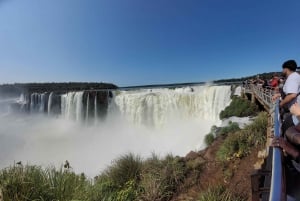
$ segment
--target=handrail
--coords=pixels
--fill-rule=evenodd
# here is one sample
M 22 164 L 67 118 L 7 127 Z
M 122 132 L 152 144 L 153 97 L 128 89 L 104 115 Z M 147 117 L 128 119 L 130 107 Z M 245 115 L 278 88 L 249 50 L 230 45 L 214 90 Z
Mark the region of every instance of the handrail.
M 275 91 L 270 88 L 263 88 L 263 87 L 252 84 L 247 84 L 246 86 L 245 84 L 245 89 L 251 92 L 254 92 L 256 95 L 258 97 L 267 105 L 270 110 L 272 109 L 273 105 L 274 105 L 272 101 L 272 97 Z
M 286 200 L 285 189 L 283 178 L 282 157 L 282 150 L 278 147 L 273 147 L 272 160 L 272 170 L 270 190 L 269 197 L 269 201 L 279 201 Z M 275 104 L 272 101 L 272 99 L 273 91 L 269 89 L 264 89 L 261 87 L 251 84 L 250 85 L 246 85 L 244 86 L 246 91 L 253 93 L 263 101 L 269 108 L 269 112 L 273 118 L 274 128 L 274 137 L 280 137 L 281 135 L 281 123 L 279 109 L 279 100 L 277 100 Z
M 272 167 L 271 186 L 270 190 L 269 201 L 278 201 L 285 200 L 285 196 L 283 190 L 283 179 L 282 158 L 282 152 L 280 148 L 278 147 L 273 147 L 273 154 Z M 279 110 L 279 101 L 278 99 L 275 105 L 274 104 L 275 109 L 274 114 L 274 137 L 280 137 L 281 135 L 280 129 L 281 125 Z

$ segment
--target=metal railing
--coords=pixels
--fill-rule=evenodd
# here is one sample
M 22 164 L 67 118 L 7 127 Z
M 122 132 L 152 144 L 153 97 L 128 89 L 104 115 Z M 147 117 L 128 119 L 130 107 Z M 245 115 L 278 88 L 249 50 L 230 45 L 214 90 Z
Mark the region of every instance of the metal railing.
M 285 194 L 283 186 L 283 178 L 282 157 L 282 150 L 278 147 L 273 147 L 272 168 L 271 185 L 269 197 L 269 201 L 280 201 L 285 200 Z M 280 137 L 281 135 L 281 130 L 280 132 L 281 124 L 279 110 L 279 101 L 278 99 L 276 103 L 274 106 L 274 137 Z
M 260 86 L 252 84 L 247 84 L 249 85 L 245 85 L 245 89 L 247 93 L 248 92 L 255 93 L 256 97 L 263 101 L 266 106 L 270 109 L 272 109 L 274 104 L 272 100 L 272 97 L 274 93 L 274 90 L 271 88 L 264 88 Z
M 282 155 L 282 151 L 281 149 L 277 147 L 273 147 L 272 158 L 272 169 L 271 182 L 269 196 L 269 201 L 279 201 L 286 200 L 285 190 L 285 186 L 283 178 Z M 272 89 L 264 88 L 251 84 L 249 85 L 245 85 L 244 88 L 246 93 L 251 93 L 261 100 L 262 101 L 264 102 L 264 105 L 267 105 L 269 110 L 268 111 L 271 116 L 272 122 L 273 123 L 272 127 L 274 130 L 274 137 L 280 137 L 281 135 L 281 122 L 279 110 L 279 100 L 277 100 L 275 104 L 273 103 L 272 98 L 272 97 L 274 93 Z

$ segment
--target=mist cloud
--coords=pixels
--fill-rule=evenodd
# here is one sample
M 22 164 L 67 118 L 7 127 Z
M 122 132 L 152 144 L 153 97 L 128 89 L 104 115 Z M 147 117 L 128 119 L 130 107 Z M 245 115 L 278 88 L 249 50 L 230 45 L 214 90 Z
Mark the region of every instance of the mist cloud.
M 49 117 L 41 115 L 31 116 L 15 115 L 0 116 L 0 145 L 1 149 L 0 156 L 0 168 L 7 167 L 18 161 L 22 161 L 25 164 L 41 165 L 46 167 L 50 165 L 61 166 L 65 160 L 68 160 L 76 173 L 83 172 L 92 177 L 98 174 L 112 163 L 111 161 L 121 155 L 132 152 L 146 158 L 153 152 L 161 156 L 170 153 L 183 156 L 191 150 L 196 150 L 202 146 L 203 136 L 208 133 L 212 122 L 183 122 L 167 126 L 165 129 L 150 129 L 140 126 L 135 126 L 121 119 L 113 118 L 96 125 L 87 125 L 73 121 L 67 120 L 60 117 Z

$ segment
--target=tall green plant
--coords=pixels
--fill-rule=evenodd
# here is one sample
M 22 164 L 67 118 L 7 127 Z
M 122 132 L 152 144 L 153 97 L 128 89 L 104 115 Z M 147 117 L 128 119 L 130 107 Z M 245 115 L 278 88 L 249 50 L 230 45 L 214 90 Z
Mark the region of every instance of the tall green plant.
M 222 119 L 234 116 L 241 117 L 251 116 L 256 115 L 259 110 L 257 105 L 253 103 L 252 103 L 248 100 L 235 96 L 233 96 L 232 100 L 229 106 L 224 109 L 220 114 L 220 119 Z
M 152 158 L 148 159 L 144 164 L 143 169 L 141 184 L 143 191 L 139 197 L 139 200 L 148 201 L 154 201 L 152 200 L 162 201 L 169 200 L 173 195 L 177 189 L 178 185 L 182 184 L 186 173 L 186 169 L 184 163 L 177 158 L 170 155 L 166 156 L 164 160 L 158 160 L 157 156 L 153 155 Z
M 107 169 L 98 179 L 93 190 L 96 193 L 92 196 L 96 199 L 94 200 L 111 201 L 128 201 L 135 200 L 138 195 L 140 190 L 138 185 L 140 181 L 140 177 L 142 168 L 142 161 L 139 156 L 135 156 L 134 154 L 130 153 L 125 155 L 124 155 L 115 160 L 111 166 L 107 168 Z
M 217 152 L 217 159 L 224 161 L 229 160 L 234 157 L 243 157 L 249 154 L 252 146 L 264 145 L 266 142 L 267 128 L 268 124 L 268 120 L 267 113 L 265 112 L 261 112 L 255 119 L 253 123 L 247 126 L 242 130 L 236 132 L 232 134 L 228 135 L 223 144 L 222 144 Z
M 248 199 L 246 199 L 241 196 L 235 195 L 233 194 L 229 191 L 223 186 L 218 186 L 216 187 L 210 187 L 207 191 L 200 195 L 200 199 L 199 197 L 198 201 L 245 201 Z
M 2 188 L 4 196 L 4 200 L 13 201 L 38 200 L 73 200 L 78 199 L 87 200 L 87 192 L 91 183 L 82 175 L 76 175 L 72 172 L 64 171 L 63 169 L 57 170 L 53 167 L 51 167 L 45 170 L 38 166 L 28 166 L 30 165 L 23 166 L 19 165 L 4 169 L 0 173 L 0 185 Z

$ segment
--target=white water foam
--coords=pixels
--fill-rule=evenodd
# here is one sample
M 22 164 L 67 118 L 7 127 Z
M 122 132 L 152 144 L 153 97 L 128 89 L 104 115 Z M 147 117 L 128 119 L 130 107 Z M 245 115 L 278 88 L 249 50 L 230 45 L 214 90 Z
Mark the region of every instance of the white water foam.
M 192 90 L 185 88 L 172 90 L 168 89 L 159 89 L 115 92 L 115 97 L 111 102 L 106 120 L 92 125 L 82 124 L 75 120 L 81 119 L 80 114 L 83 115 L 82 96 L 82 92 L 70 92 L 62 96 L 62 103 L 63 114 L 59 116 L 37 115 L 18 115 L 0 116 L 0 168 L 6 167 L 18 161 L 31 164 L 47 166 L 52 164 L 58 167 L 67 159 L 76 173 L 83 172 L 92 177 L 98 174 L 115 159 L 119 156 L 130 152 L 138 154 L 144 158 L 148 157 L 154 152 L 161 156 L 170 153 L 183 156 L 191 150 L 198 150 L 204 148 L 203 141 L 204 136 L 209 132 L 212 125 L 216 125 L 220 123 L 218 116 L 220 111 L 229 104 L 231 91 L 229 86 L 198 86 Z

